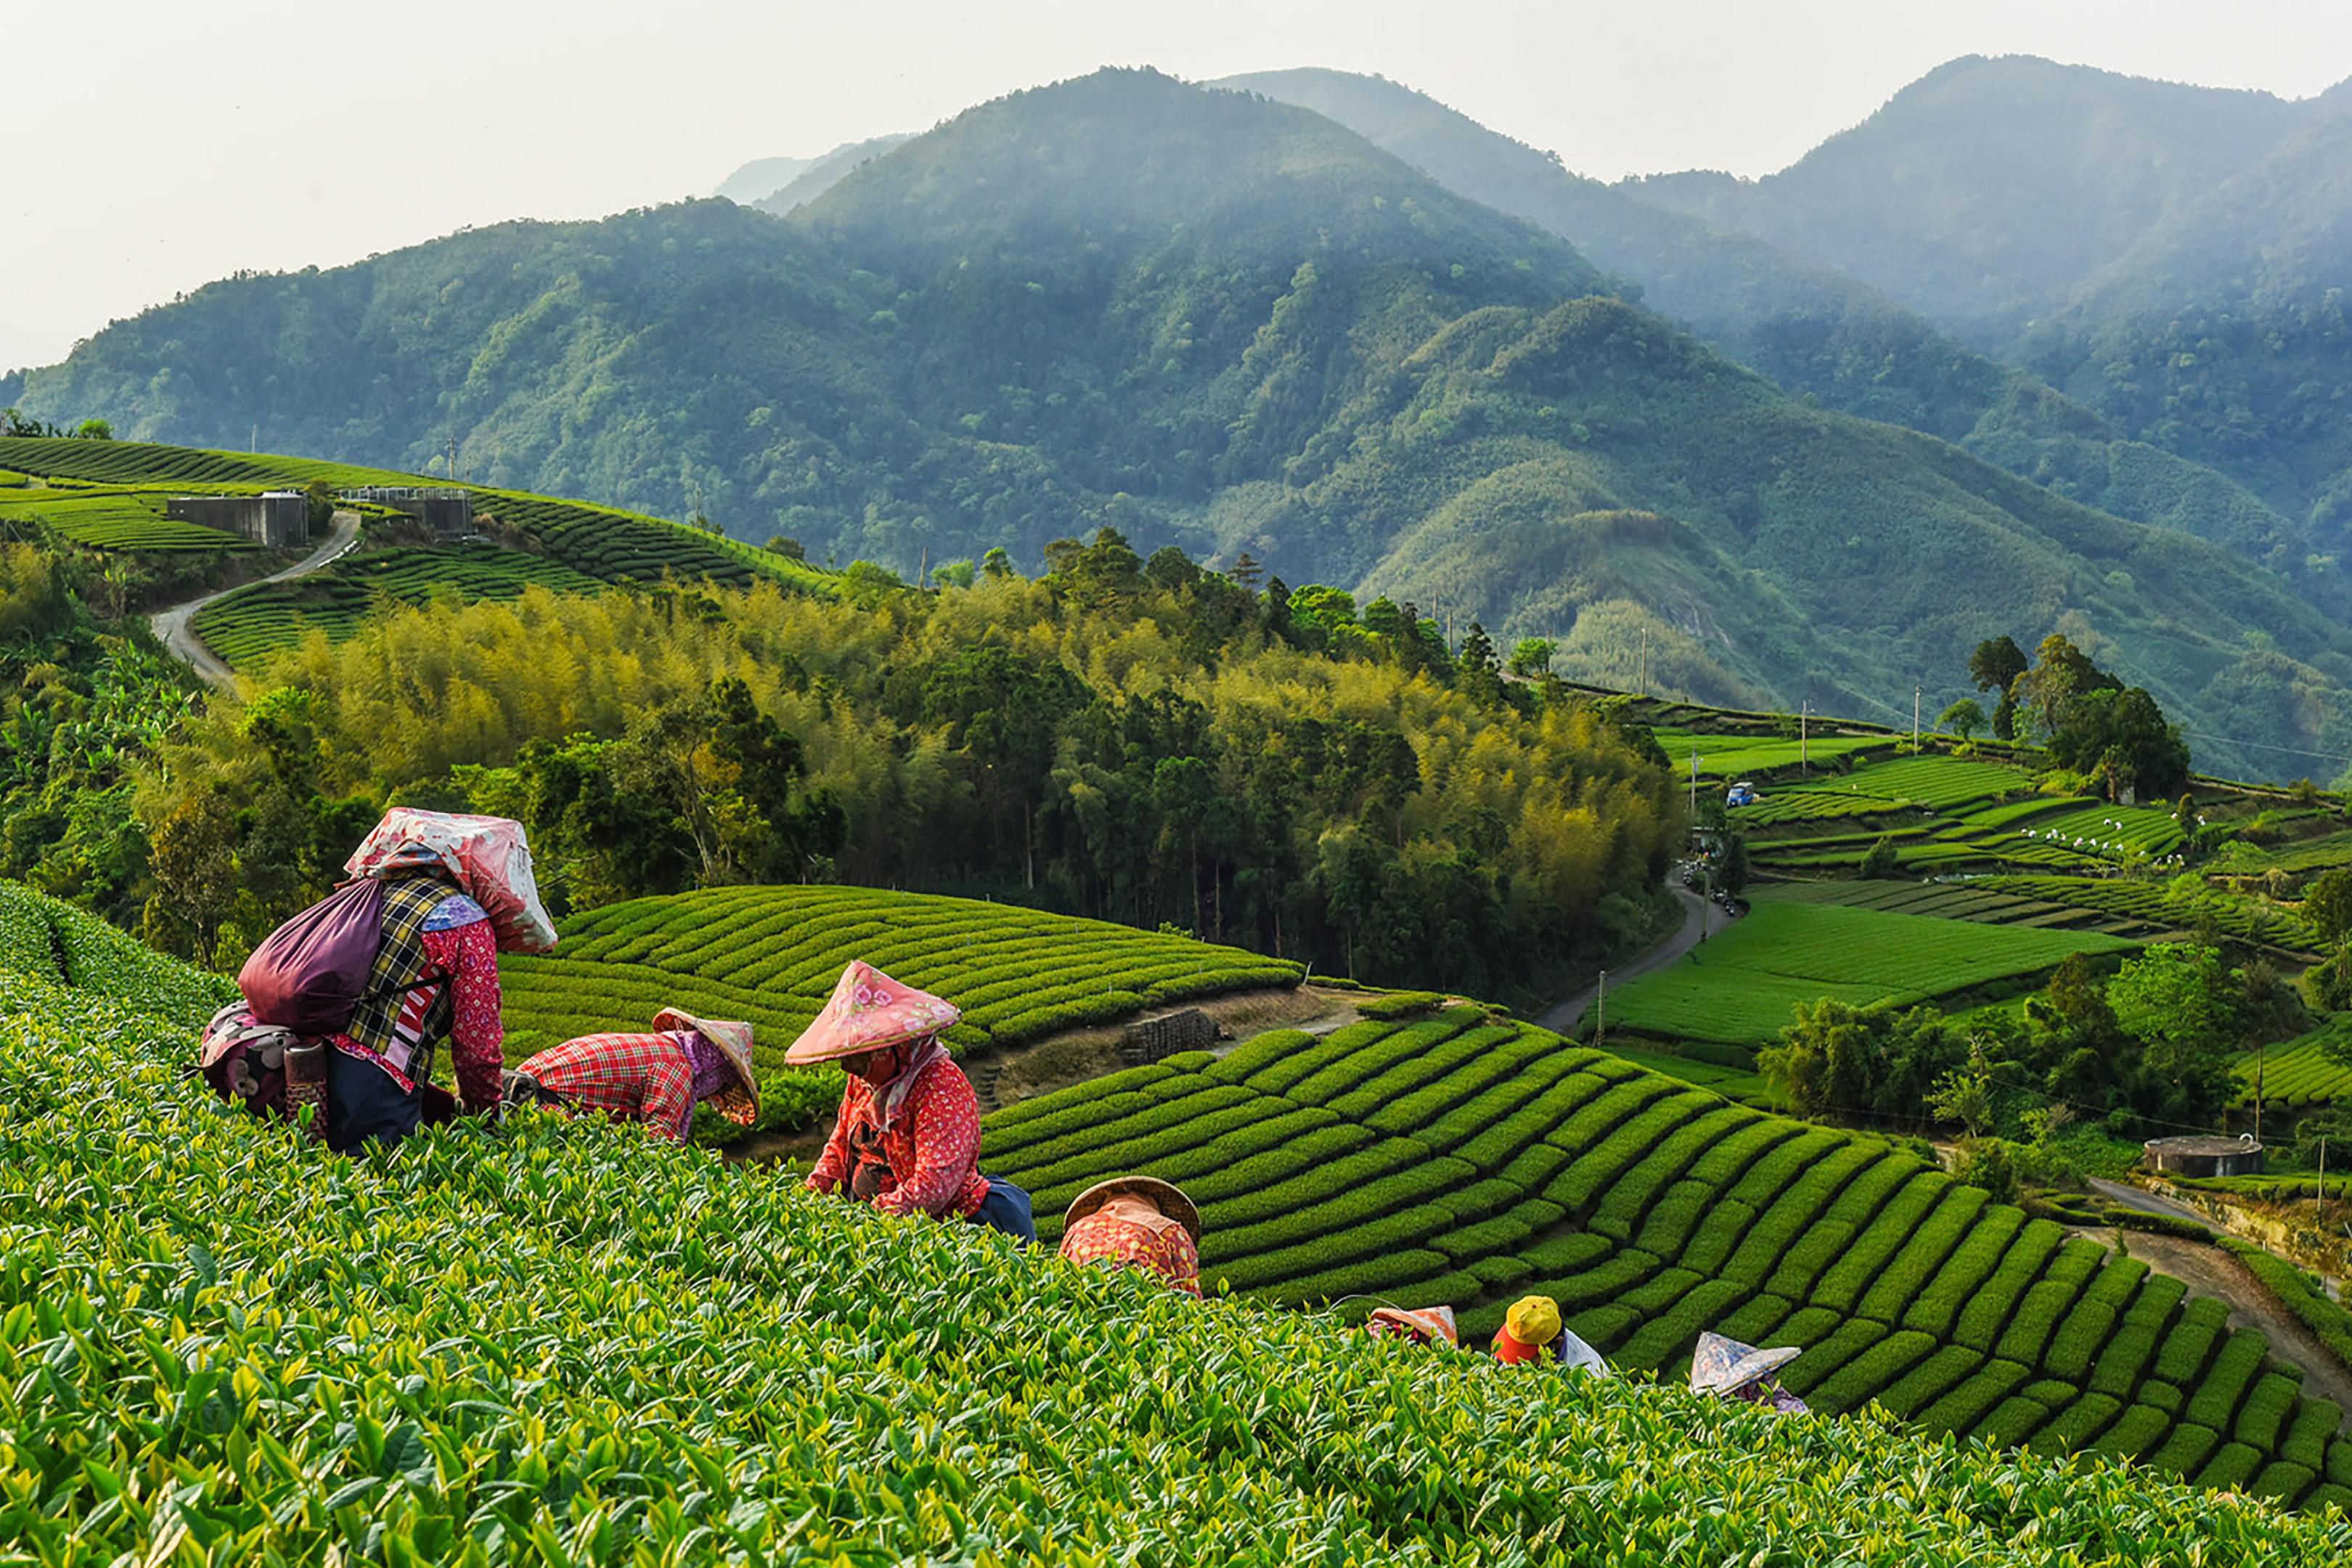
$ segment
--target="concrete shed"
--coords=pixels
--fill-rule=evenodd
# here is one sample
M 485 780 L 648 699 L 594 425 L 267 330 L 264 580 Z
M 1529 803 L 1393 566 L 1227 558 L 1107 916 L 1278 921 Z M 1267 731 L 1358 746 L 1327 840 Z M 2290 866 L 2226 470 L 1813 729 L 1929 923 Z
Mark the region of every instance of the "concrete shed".
M 2144 1147 L 2147 1162 L 2152 1170 L 2189 1177 L 2229 1176 L 2261 1173 L 2264 1164 L 2264 1148 L 2249 1135 L 2235 1138 L 2193 1135 L 2147 1141 Z

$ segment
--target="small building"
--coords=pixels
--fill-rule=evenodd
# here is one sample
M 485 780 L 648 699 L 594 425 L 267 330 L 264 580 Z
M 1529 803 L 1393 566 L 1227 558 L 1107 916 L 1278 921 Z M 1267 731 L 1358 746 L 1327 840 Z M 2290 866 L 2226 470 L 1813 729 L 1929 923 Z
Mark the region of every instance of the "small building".
M 2215 1177 L 2261 1173 L 2264 1164 L 2264 1148 L 2249 1134 L 2234 1138 L 2206 1135 L 2194 1135 L 2149 1140 L 2144 1145 L 2147 1161 L 2154 1171 L 2188 1177 Z
M 310 500 L 302 492 L 279 490 L 247 496 L 194 496 L 168 498 L 165 509 L 167 518 L 240 534 L 257 543 L 274 548 L 297 548 L 309 544 Z
M 341 500 L 380 506 L 418 519 L 439 539 L 458 539 L 471 533 L 473 527 L 473 502 L 471 494 L 460 488 L 387 487 L 363 487 L 344 492 Z

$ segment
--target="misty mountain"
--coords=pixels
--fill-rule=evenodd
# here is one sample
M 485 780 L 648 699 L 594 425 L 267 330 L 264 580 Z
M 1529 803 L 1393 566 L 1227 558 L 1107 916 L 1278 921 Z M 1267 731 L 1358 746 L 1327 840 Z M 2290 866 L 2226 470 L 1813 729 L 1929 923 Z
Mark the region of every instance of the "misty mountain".
M 2315 101 L 2152 80 L 2026 57 L 1969 57 L 1952 61 L 1906 87 L 1862 124 L 1828 140 L 1785 171 L 1754 181 L 1703 171 L 1627 182 L 1625 188 L 1645 201 L 1747 233 L 1872 285 L 1981 349 L 1999 350 L 2081 281 L 2131 249 L 2152 226 L 2181 213 L 2230 176 L 2262 158 L 2325 111 Z
M 2019 359 L 2100 409 L 2118 425 L 2238 475 L 2282 508 L 2306 513 L 2319 549 L 2352 552 L 2352 332 L 2345 296 L 2352 285 L 2352 104 L 2336 89 L 2337 112 L 2317 121 L 2144 235 L 2133 247 L 2080 285 L 2065 306 L 2028 330 L 2016 350 Z
M 856 167 L 911 139 L 911 133 L 893 133 L 844 144 L 809 163 L 786 181 L 780 183 L 756 197 L 743 198 L 750 205 L 781 216 L 824 194 Z
M 713 195 L 747 204 L 777 192 L 821 159 L 788 157 L 771 157 L 753 160 L 740 166 L 714 190 Z
M 874 558 L 903 571 L 1002 545 L 1034 567 L 1046 541 L 1113 524 L 1146 551 L 1170 542 L 1225 561 L 1246 550 L 1285 578 L 1388 593 L 1462 628 L 1559 637 L 1565 672 L 1630 686 L 1647 642 L 1653 689 L 1720 700 L 1907 716 L 1915 682 L 1938 705 L 1961 692 L 1965 648 L 1998 631 L 2031 639 L 2062 624 L 2186 721 L 2205 765 L 2271 770 L 2213 739 L 2337 743 L 2352 637 L 2266 572 L 2212 544 L 2074 504 L 1927 435 L 1812 406 L 1630 300 L 1566 239 L 1465 198 L 1318 113 L 1142 72 L 1110 71 L 987 103 L 874 160 L 783 218 L 711 200 L 584 223 L 499 225 L 333 270 L 225 280 L 101 332 L 24 389 L 37 414 L 109 416 L 121 434 L 202 445 L 238 441 L 417 468 L 453 437 L 476 477 L 678 514 L 692 498 L 739 537 L 795 536 L 819 559 Z
M 1874 289 L 1831 268 L 1802 261 L 1751 236 L 1730 232 L 1566 170 L 1557 155 L 1516 142 L 1415 90 L 1385 79 L 1313 68 L 1239 76 L 1213 84 L 1307 107 L 1349 127 L 1455 191 L 1550 229 L 1639 289 L 1641 298 L 1752 368 L 1835 409 L 1936 435 L 2063 495 L 2120 516 L 2205 537 L 2291 577 L 2304 593 L 2334 610 L 2352 609 L 2352 576 L 2315 563 L 2313 535 L 2231 479 L 2125 436 L 2104 417 L 2029 375 L 1970 349 Z

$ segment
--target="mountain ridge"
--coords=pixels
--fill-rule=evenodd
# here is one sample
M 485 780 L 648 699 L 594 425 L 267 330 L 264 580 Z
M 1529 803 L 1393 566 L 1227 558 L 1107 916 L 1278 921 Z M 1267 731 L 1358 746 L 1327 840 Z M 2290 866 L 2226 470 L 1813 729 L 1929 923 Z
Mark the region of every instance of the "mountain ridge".
M 573 225 L 499 225 L 332 272 L 231 280 L 103 332 L 26 388 L 34 412 L 104 413 L 129 437 L 233 439 L 260 422 L 276 444 L 416 468 L 454 436 L 467 467 L 492 483 L 585 495 L 668 516 L 695 504 L 742 538 L 792 533 L 818 559 L 870 556 L 904 570 L 1000 545 L 1033 562 L 1048 540 L 1115 525 L 1138 542 L 1257 556 L 1286 577 L 1391 594 L 1506 636 L 1558 636 L 1570 675 L 1629 667 L 1646 634 L 1656 689 L 1734 700 L 1907 711 L 1914 683 L 1948 699 L 1965 689 L 1954 647 L 2079 622 L 2170 708 L 2211 732 L 2307 743 L 2340 704 L 2294 699 L 2352 683 L 2346 634 L 2265 574 L 2210 546 L 2070 504 L 1935 440 L 1811 407 L 1630 301 L 1569 241 L 1454 194 L 1319 114 L 1140 72 L 1107 72 L 985 104 L 857 170 L 784 219 L 709 200 Z

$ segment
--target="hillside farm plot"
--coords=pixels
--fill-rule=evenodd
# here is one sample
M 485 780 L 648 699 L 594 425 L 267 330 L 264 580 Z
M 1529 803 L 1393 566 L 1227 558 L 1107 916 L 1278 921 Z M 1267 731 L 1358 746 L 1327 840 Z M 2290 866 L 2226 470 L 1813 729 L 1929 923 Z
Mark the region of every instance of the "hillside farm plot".
M 441 593 L 454 593 L 469 601 L 514 598 L 533 585 L 559 593 L 601 592 L 606 584 L 547 557 L 477 542 L 439 547 L 400 547 L 352 556 L 310 576 L 282 583 L 256 584 L 217 599 L 196 614 L 192 627 L 230 666 L 247 669 L 271 654 L 297 647 L 315 629 L 335 641 L 349 636 L 375 603 L 421 604 Z
M 838 1070 L 805 1071 L 782 1068 L 781 1054 L 816 1015 L 848 962 L 861 957 L 898 980 L 939 994 L 963 1008 L 965 1021 L 948 1036 L 952 1047 L 1020 1043 L 1073 1026 L 1118 1020 L 1156 1005 L 1240 990 L 1295 985 L 1302 975 L 1297 963 L 1132 928 L 980 901 L 841 887 L 737 887 L 610 905 L 562 921 L 556 953 L 501 959 L 510 1059 L 581 1033 L 642 1027 L 665 1005 L 753 1023 L 767 1125 L 800 1126 L 839 1100 Z
M 1372 1343 L 1297 1314 L 1181 1298 L 1132 1276 L 1065 1266 L 974 1227 L 884 1221 L 757 1169 L 670 1149 L 601 1121 L 522 1115 L 494 1137 L 436 1129 L 386 1159 L 304 1157 L 186 1079 L 187 1026 L 8 968 L 0 945 L 0 1074 L 12 1087 L 0 1165 L 43 1202 L 0 1206 L 0 1372 L 10 1443 L 1 1460 L 12 1559 L 31 1563 L 570 1563 L 1099 1561 L 1201 1568 L 1291 1555 L 1354 1563 L 1470 1563 L 1524 1559 L 1529 1542 L 1604 1541 L 1626 1563 L 1809 1562 L 1826 1542 L 1887 1542 L 1925 1561 L 2005 1563 L 2018 1536 L 2057 1539 L 2071 1560 L 2305 1564 L 2341 1555 L 2347 1529 L 2105 1465 L 2071 1467 L 1925 1441 L 1874 1422 L 1783 1423 L 1625 1381 L 1498 1376 L 1489 1361 Z M 2267 1377 L 2249 1400 L 2248 1447 L 2308 1470 L 2332 1454 L 2308 1402 L 2269 1440 L 2281 1390 Z M 1958 1383 L 1969 1369 L 1937 1352 L 1910 1375 L 1914 1388 Z M 2171 1417 L 2153 1405 L 2116 1425 L 2162 1441 Z M 1695 1526 L 1683 1479 L 1720 1507 Z
M 97 550 L 135 552 L 247 552 L 261 548 L 238 534 L 167 518 L 163 513 L 168 492 L 162 490 L 31 490 L 20 496 L 0 495 L 0 518 L 38 521 L 71 542 Z
M 1792 823 L 1900 815 L 1913 809 L 1905 802 L 1864 795 L 1847 789 L 1823 786 L 1790 787 L 1785 785 L 1766 790 L 1762 799 L 1752 805 L 1732 808 L 1727 815 L 1734 825 L 1751 830 Z
M 1795 737 L 1712 735 L 1682 731 L 1660 730 L 1654 733 L 1667 758 L 1670 770 L 1685 780 L 1691 775 L 1693 752 L 1699 754 L 1697 775 L 1701 780 L 1730 781 L 1799 766 L 1803 759 L 1821 768 L 1833 758 L 1893 747 L 1895 738 L 1885 735 L 1853 736 L 1814 735 L 1801 746 Z
M 2331 1436 L 2341 1413 L 2266 1370 L 2267 1342 L 2227 1330 L 2219 1302 L 2184 1303 L 2180 1285 L 1965 1187 L 1883 1141 L 1788 1121 L 1615 1057 L 1465 1007 L 1408 1025 L 1368 1020 L 1319 1038 L 1294 1030 L 1258 1036 L 1222 1059 L 1196 1052 L 1024 1101 L 984 1122 L 984 1163 L 1030 1188 L 1048 1242 L 1070 1197 L 1107 1174 L 1141 1171 L 1179 1184 L 1202 1207 L 1208 1281 L 1268 1302 L 1310 1304 L 1360 1294 L 1404 1305 L 1453 1304 L 1469 1341 L 1483 1345 L 1512 1300 L 1534 1290 L 1560 1300 L 1571 1327 L 1622 1367 L 1677 1374 L 1701 1330 L 1803 1349 L 1787 1379 L 1818 1411 L 1850 1412 L 1874 1401 L 1928 1429 L 2059 1452 L 2081 1449 L 2138 1457 L 2194 1478 L 2228 1435 L 2283 1502 L 2336 1500 L 2329 1464 L 2352 1465 L 2352 1447 Z
M 2336 1103 L 2352 1099 L 2352 1015 L 2338 1015 L 2318 1030 L 2259 1053 L 2248 1052 L 2237 1058 L 2234 1068 L 2242 1087 L 2241 1102 L 2252 1103 L 2259 1077 L 2263 1100 L 2270 1105 L 2290 1109 Z
M 2046 816 L 2037 816 L 2007 830 L 2028 840 L 2111 859 L 2153 859 L 2170 855 L 2181 847 L 2185 837 L 2171 813 L 2149 808 L 2094 804 Z M 1972 819 L 1967 826 L 1981 826 Z
M 1758 889 L 1751 912 L 1667 969 L 1652 973 L 1611 994 L 1612 1029 L 1755 1047 L 1769 1041 L 1790 1023 L 1794 1005 L 1829 995 L 1858 1004 L 1921 1002 L 1999 981 L 2039 975 L 2074 952 L 2119 951 L 2133 944 L 2104 932 L 1996 925 L 1778 898 L 1769 888 Z
M 1994 801 L 2030 789 L 2032 776 L 2021 769 L 2000 763 L 1933 755 L 1874 760 L 1857 767 L 1844 782 L 1859 793 L 1904 801 L 1915 805 L 1944 811 L 1975 803 Z
M 1999 874 L 1975 878 L 1970 885 L 2055 904 L 2065 904 L 2142 922 L 2153 930 L 2186 931 L 2207 920 L 2228 936 L 2294 952 L 2311 952 L 2314 935 L 2293 912 L 2249 898 L 2201 886 L 2179 887 L 2174 883 L 2096 878 Z
M 572 571 L 599 581 L 657 581 L 666 575 L 740 584 L 764 578 L 808 592 L 833 592 L 833 574 L 685 524 L 589 503 L 461 484 L 475 499 L 477 516 L 519 531 Z M 61 438 L 11 438 L 8 466 L 37 476 L 92 484 L 222 489 L 300 489 L 316 479 L 341 490 L 373 486 L 446 488 L 446 481 L 384 469 L 283 456 L 228 453 L 123 441 L 100 442 Z

